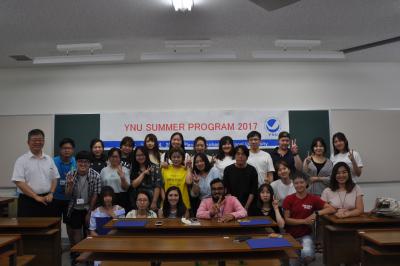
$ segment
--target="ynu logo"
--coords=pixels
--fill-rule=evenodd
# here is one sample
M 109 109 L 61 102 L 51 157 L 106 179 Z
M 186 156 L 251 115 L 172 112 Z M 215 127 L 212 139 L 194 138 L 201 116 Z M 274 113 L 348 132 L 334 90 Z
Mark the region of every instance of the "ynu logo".
M 271 133 L 275 133 L 280 130 L 280 123 L 278 119 L 274 117 L 270 117 L 266 120 L 265 125 L 265 127 L 267 131 Z

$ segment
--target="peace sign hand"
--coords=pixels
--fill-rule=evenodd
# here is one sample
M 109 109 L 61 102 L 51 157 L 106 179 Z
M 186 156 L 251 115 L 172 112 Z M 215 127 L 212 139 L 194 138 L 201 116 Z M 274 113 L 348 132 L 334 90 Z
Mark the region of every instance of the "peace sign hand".
M 306 165 L 309 165 L 311 163 L 312 159 L 312 158 L 309 151 L 308 151 L 307 155 L 308 154 L 306 158 L 305 157 L 305 161 Z
M 354 155 L 354 150 L 353 149 L 349 151 L 349 153 L 348 157 L 351 161 L 352 162 L 356 161 L 355 160 Z
M 296 155 L 297 153 L 298 155 L 298 147 L 296 141 L 296 139 L 292 139 L 294 140 L 291 140 L 291 148 L 290 148 L 292 153 Z
M 194 173 L 193 176 L 193 182 L 197 184 L 197 182 L 198 184 L 200 180 L 200 176 L 198 176 L 198 175 Z
M 121 165 L 119 165 L 117 169 L 117 172 L 121 179 L 122 178 L 124 177 L 124 173 Z

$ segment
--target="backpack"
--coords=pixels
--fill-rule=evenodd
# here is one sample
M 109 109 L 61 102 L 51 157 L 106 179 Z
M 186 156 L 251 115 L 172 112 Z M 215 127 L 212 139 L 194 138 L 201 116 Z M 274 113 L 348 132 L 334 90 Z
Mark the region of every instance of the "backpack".
M 378 197 L 376 200 L 374 210 L 373 208 L 372 213 L 374 213 L 378 215 L 381 215 L 391 217 L 400 217 L 400 203 L 396 199 L 383 197 Z

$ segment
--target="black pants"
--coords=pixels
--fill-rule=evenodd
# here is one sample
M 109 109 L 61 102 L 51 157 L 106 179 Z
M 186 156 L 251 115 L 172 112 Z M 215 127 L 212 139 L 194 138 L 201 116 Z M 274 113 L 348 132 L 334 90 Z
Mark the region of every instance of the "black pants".
M 45 204 L 38 202 L 32 198 L 23 194 L 19 195 L 18 203 L 18 207 L 17 216 L 20 217 L 57 217 L 57 213 L 55 209 L 54 204 L 53 202 Z M 44 196 L 47 194 L 42 194 L 38 196 Z

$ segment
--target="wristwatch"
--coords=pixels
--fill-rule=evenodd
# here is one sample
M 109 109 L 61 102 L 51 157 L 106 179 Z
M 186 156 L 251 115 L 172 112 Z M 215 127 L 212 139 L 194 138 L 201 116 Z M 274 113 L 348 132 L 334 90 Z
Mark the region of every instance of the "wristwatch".
M 315 215 L 318 216 L 319 216 L 319 211 L 315 211 Z

